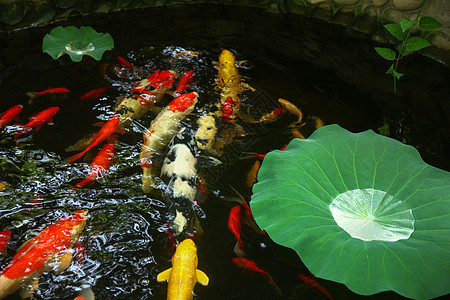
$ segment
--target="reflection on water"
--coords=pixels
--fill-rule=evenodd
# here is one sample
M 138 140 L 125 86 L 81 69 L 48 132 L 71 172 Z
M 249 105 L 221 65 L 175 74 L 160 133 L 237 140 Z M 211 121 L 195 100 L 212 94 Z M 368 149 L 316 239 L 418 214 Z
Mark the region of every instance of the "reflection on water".
M 239 70 L 256 92 L 243 93 L 241 100 L 249 107 L 248 113 L 256 117 L 272 111 L 279 97 L 289 99 L 302 108 L 306 119 L 318 115 L 326 124 L 337 123 L 353 131 L 376 129 L 383 125 L 383 109 L 376 105 L 379 99 L 369 97 L 344 83 L 331 71 L 308 62 L 315 59 L 321 60 L 319 49 L 327 36 L 294 28 L 295 33 L 301 32 L 310 43 L 310 49 L 304 49 L 305 56 L 301 59 L 290 34 L 285 30 L 292 21 L 265 14 L 262 21 L 261 12 L 234 8 L 222 10 L 212 7 L 199 12 L 192 9 L 147 11 L 146 16 L 136 17 L 136 11 L 93 19 L 72 19 L 71 25 L 91 25 L 97 30 L 112 33 L 117 49 L 103 60 L 110 65 L 103 76 L 100 63 L 88 60 L 80 64 L 72 64 L 63 58 L 58 63 L 41 53 L 39 36 L 43 37 L 49 28 L 34 30 L 32 35 L 22 31 L 12 36 L 2 54 L 16 52 L 0 74 L 1 112 L 15 104 L 24 104 L 19 123 L 26 123 L 26 118 L 50 106 L 60 106 L 53 125 L 44 125 L 37 133 L 21 138 L 19 147 L 12 138 L 16 125 L 11 125 L 0 133 L 0 181 L 8 184 L 0 193 L 0 230 L 8 228 L 13 232 L 6 257 L 0 259 L 0 268 L 5 267 L 22 243 L 32 237 L 45 227 L 74 210 L 85 208 L 89 209 L 87 226 L 80 239 L 87 249 L 77 253 L 75 262 L 63 274 L 45 273 L 34 295 L 36 299 L 73 299 L 82 288 L 91 285 L 97 299 L 165 299 L 167 284 L 156 283 L 156 275 L 170 266 L 170 242 L 164 230 L 168 218 L 166 205 L 158 192 L 146 195 L 141 190 L 141 169 L 139 161 L 143 133 L 155 115 L 150 113 L 132 122 L 125 134 L 119 136 L 114 163 L 106 176 L 99 179 L 92 187 L 74 190 L 73 186 L 87 175 L 93 154 L 71 165 L 63 163 L 70 154 L 63 150 L 88 134 L 99 130 L 92 124 L 106 121 L 112 113 L 117 97 L 128 91 L 134 81 L 144 78 L 155 70 L 173 69 L 180 74 L 194 68 L 195 82 L 191 88 L 201 94 L 194 114 L 200 114 L 199 108 L 218 98 L 218 92 L 214 84 L 217 70 L 213 67 L 222 46 L 236 51 L 238 60 L 244 59 L 249 61 Z M 264 277 L 238 269 L 232 262 L 235 240 L 226 225 L 230 209 L 236 203 L 224 201 L 224 197 L 235 197 L 230 184 L 248 198 L 251 192 L 245 181 L 254 159 L 240 160 L 241 152 L 265 152 L 282 147 L 291 137 L 287 125 L 295 119 L 285 116 L 270 125 L 241 123 L 247 135 L 226 149 L 220 167 L 199 169 L 208 186 L 209 197 L 201 207 L 204 213 L 199 220 L 205 232 L 197 241 L 200 268 L 210 277 L 209 287 L 196 286 L 197 299 L 328 299 L 324 295 L 300 281 L 296 274 L 308 272 L 291 250 L 276 246 L 267 236 L 259 235 L 243 223 L 243 236 L 247 255 L 273 276 L 284 294 L 279 297 Z M 66 99 L 52 95 L 35 100 L 34 105 L 27 105 L 26 92 L 42 90 L 62 85 L 72 91 Z M 341 285 L 330 282 L 321 281 L 335 298 L 360 298 Z M 97 99 L 78 99 L 87 92 L 105 86 L 115 87 Z M 115 56 L 123 56 L 137 68 L 125 68 L 116 62 Z M 182 51 L 198 51 L 198 56 L 170 59 Z M 260 41 L 261 32 L 276 36 L 276 40 Z M 308 125 L 301 129 L 306 137 L 314 127 Z M 252 27 L 244 20 L 261 20 Z M 326 25 L 312 22 L 318 29 Z M 166 96 L 160 106 L 172 99 Z M 384 292 L 383 298 L 396 296 Z M 198 19 L 190 18 L 188 14 L 196 14 Z M 359 48 L 351 48 L 356 54 Z

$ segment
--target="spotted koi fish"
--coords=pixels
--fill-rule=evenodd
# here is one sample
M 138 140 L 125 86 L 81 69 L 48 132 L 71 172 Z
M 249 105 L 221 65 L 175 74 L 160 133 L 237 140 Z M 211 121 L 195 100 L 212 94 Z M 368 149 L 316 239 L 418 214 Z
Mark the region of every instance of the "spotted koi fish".
M 26 286 L 21 298 L 31 297 L 38 286 L 39 279 L 42 274 L 53 269 L 58 273 L 63 271 L 69 267 L 72 260 L 73 247 L 85 226 L 87 210 L 74 211 L 75 214 L 62 218 L 55 223 L 45 228 L 37 235 L 21 247 L 10 263 L 0 274 L 0 299 L 14 293 L 23 286 Z
M 188 114 L 192 112 L 198 100 L 198 94 L 195 92 L 185 94 L 181 95 L 171 101 L 157 116 L 152 122 L 149 128 L 144 133 L 144 143 L 142 146 L 140 157 L 141 166 L 143 170 L 142 187 L 144 192 L 147 193 L 151 191 L 155 186 L 155 175 L 153 159 L 156 154 L 161 153 L 170 141 L 179 130 L 181 126 L 181 122 Z

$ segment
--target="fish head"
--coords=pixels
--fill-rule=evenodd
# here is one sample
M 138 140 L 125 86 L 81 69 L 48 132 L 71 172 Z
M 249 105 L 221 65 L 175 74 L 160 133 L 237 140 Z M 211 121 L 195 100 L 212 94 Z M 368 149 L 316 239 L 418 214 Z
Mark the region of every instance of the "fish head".
M 229 50 L 223 49 L 220 55 L 219 56 L 219 64 L 222 63 L 235 65 L 236 59 L 234 55 Z
M 77 210 L 72 213 L 75 213 L 75 216 L 73 216 L 74 225 L 73 226 L 72 237 L 75 238 L 79 236 L 82 232 L 83 231 L 86 224 L 88 209 L 83 209 L 85 210 Z
M 198 94 L 195 92 L 190 92 L 192 93 L 187 93 L 179 96 L 171 101 L 168 106 L 168 110 L 175 112 L 185 112 L 190 109 L 192 109 L 195 104 L 197 103 L 198 99 Z

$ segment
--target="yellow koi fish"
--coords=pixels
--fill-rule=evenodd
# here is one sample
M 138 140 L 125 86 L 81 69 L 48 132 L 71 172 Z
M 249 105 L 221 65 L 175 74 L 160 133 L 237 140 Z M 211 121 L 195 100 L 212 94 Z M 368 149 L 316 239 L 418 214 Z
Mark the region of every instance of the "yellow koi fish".
M 157 282 L 168 281 L 168 287 L 167 300 L 186 300 L 193 299 L 193 291 L 194 287 L 197 282 L 205 286 L 209 284 L 209 279 L 205 273 L 197 269 L 198 261 L 196 244 L 190 239 L 185 239 L 176 249 L 176 251 L 172 258 L 172 268 L 166 270 L 157 275 Z
M 25 287 L 21 294 L 22 298 L 32 297 L 33 293 L 38 287 L 38 282 L 41 275 L 45 272 L 55 269 L 57 273 L 61 272 L 68 268 L 72 260 L 73 253 L 73 247 L 85 226 L 87 210 L 74 211 L 75 215 L 68 216 L 45 228 L 36 236 L 21 247 L 10 263 L 0 274 L 0 300 L 13 293 L 23 286 Z

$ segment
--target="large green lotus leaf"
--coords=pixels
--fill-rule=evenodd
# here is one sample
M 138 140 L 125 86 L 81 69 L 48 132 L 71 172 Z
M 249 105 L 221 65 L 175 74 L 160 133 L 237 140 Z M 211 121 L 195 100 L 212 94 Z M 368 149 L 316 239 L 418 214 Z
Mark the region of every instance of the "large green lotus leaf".
M 322 278 L 343 283 L 358 294 L 369 295 L 390 289 L 404 296 L 421 299 L 438 297 L 450 293 L 450 173 L 425 164 L 416 149 L 392 139 L 377 134 L 370 130 L 355 134 L 335 125 L 329 125 L 316 130 L 307 140 L 293 139 L 284 151 L 272 151 L 265 157 L 258 175 L 258 183 L 254 185 L 251 206 L 256 222 L 275 242 L 295 250 L 312 273 Z
M 73 26 L 62 27 L 61 25 L 51 30 L 51 32 L 44 37 L 42 46 L 43 52 L 48 53 L 53 59 L 57 59 L 63 55 L 68 54 L 74 62 L 80 62 L 84 54 L 92 57 L 98 61 L 101 60 L 103 54 L 106 50 L 110 50 L 114 48 L 114 43 L 110 33 L 98 33 L 93 28 L 82 26 L 80 29 Z

